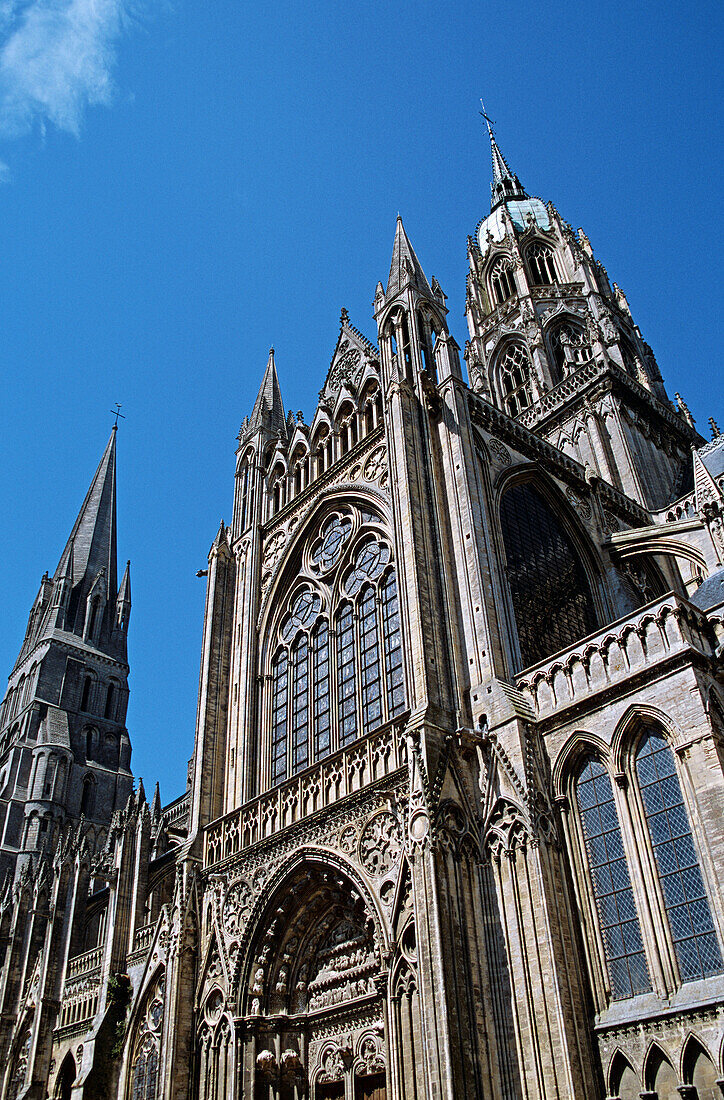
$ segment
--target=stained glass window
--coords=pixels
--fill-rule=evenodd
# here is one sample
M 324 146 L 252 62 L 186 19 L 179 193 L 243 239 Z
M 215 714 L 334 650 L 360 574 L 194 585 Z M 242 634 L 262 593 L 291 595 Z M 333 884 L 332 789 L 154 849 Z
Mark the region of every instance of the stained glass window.
M 381 587 L 381 593 L 386 687 L 388 716 L 393 717 L 405 709 L 405 697 L 398 599 L 395 573 L 392 569 L 387 575 Z
M 663 735 L 658 731 L 651 729 L 644 734 L 636 755 L 636 770 L 681 978 L 684 982 L 706 977 L 722 970 L 722 959 L 678 778 L 673 754 Z
M 309 647 L 306 635 L 301 634 L 292 648 L 291 715 L 292 755 L 292 775 L 306 768 L 309 762 Z
M 594 894 L 596 902 L 613 998 L 624 999 L 651 989 L 638 918 L 610 778 L 600 762 L 590 757 L 579 775 L 576 785 L 576 796 L 584 833 Z
M 314 755 L 317 761 L 330 753 L 330 701 L 329 630 L 326 620 L 321 620 L 315 629 L 312 636 L 313 705 L 314 745 Z
M 375 592 L 371 585 L 363 589 L 359 607 L 360 661 L 362 719 L 364 733 L 377 727 L 382 722 L 382 695 L 378 629 L 376 609 Z
M 530 360 L 525 346 L 517 340 L 507 345 L 499 361 L 499 368 L 501 387 L 506 411 L 512 416 L 516 416 L 531 405 L 533 400 L 530 372 Z
M 272 745 L 271 778 L 272 784 L 280 783 L 286 778 L 287 770 L 286 764 L 287 746 L 287 712 L 288 660 L 286 651 L 281 651 L 274 660 L 272 675 Z
M 385 544 L 374 538 L 369 538 L 356 552 L 351 570 L 346 579 L 345 588 L 348 595 L 353 596 L 357 594 L 365 581 L 378 579 L 390 559 L 390 548 Z
M 507 573 L 515 615 L 523 667 L 532 665 L 595 631 L 597 624 L 592 595 L 583 565 L 571 541 L 542 497 L 532 485 L 527 483 L 514 486 L 505 493 L 501 502 L 501 523 L 507 563 Z
M 355 646 L 353 613 L 351 604 L 345 604 L 339 614 L 337 622 L 337 664 L 339 745 L 345 745 L 357 736 L 357 721 L 355 687 Z
M 314 566 L 322 572 L 328 571 L 339 561 L 344 547 L 352 531 L 352 519 L 348 516 L 342 516 L 335 514 L 326 521 L 321 530 L 319 538 L 312 548 L 311 557 Z

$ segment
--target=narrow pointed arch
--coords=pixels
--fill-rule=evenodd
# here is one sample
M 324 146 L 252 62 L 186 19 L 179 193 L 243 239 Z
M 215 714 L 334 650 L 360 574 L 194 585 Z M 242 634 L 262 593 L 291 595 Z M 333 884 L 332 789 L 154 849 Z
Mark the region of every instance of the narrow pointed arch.
M 612 1057 L 607 1075 L 608 1085 L 608 1096 L 617 1097 L 621 1100 L 638 1100 L 638 1094 L 641 1088 L 641 1080 L 628 1057 L 618 1048 Z
M 554 793 L 557 798 L 565 797 L 569 794 L 570 786 L 577 766 L 584 756 L 592 754 L 608 766 L 612 766 L 612 755 L 610 746 L 598 735 L 589 731 L 580 730 L 575 732 L 567 740 L 553 763 L 552 776 Z
M 646 724 L 652 724 L 660 728 L 667 738 L 672 747 L 684 739 L 681 729 L 667 713 L 652 705 L 637 702 L 628 707 L 617 723 L 612 736 L 610 749 L 612 765 L 616 773 L 624 773 L 629 765 L 632 754 Z
M 644 1090 L 659 1094 L 659 1100 L 678 1100 L 678 1083 L 672 1060 L 663 1048 L 657 1041 L 652 1041 L 648 1049 L 644 1061 L 643 1076 Z
M 692 1033 L 690 1033 L 683 1044 L 681 1056 L 680 1076 L 683 1084 L 699 1086 L 706 1084 L 714 1087 L 716 1083 L 716 1068 L 714 1059 L 701 1039 Z

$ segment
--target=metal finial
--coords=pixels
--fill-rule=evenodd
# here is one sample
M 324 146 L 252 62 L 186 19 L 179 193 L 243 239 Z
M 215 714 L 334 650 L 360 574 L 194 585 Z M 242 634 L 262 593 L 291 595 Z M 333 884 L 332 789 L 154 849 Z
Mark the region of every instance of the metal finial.
M 116 410 L 110 410 L 112 415 L 115 417 L 115 422 L 113 426 L 113 430 L 117 430 L 118 426 L 118 419 L 120 418 L 125 419 L 125 415 L 120 412 L 122 405 L 121 403 L 116 402 Z

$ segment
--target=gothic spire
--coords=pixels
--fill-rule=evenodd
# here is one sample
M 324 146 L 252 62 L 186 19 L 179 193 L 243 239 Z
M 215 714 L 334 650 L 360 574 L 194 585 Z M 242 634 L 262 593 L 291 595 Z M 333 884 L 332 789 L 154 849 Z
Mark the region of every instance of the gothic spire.
M 264 376 L 251 415 L 247 431 L 254 432 L 261 428 L 273 433 L 279 432 L 284 437 L 286 434 L 286 422 L 281 392 L 275 365 L 274 348 L 271 348 Z
M 527 195 L 518 178 L 511 170 L 498 145 L 494 132 L 492 122 L 485 111 L 484 106 L 481 99 L 482 112 L 480 112 L 486 124 L 490 141 L 492 162 L 491 205 L 491 212 L 504 200 L 516 198 L 526 198 Z
M 131 605 L 130 561 L 127 561 L 117 596 L 116 603 L 116 621 L 118 626 L 125 631 L 128 627 L 128 622 L 130 617 Z
M 109 590 L 115 593 L 116 589 L 116 441 L 117 429 L 114 427 L 60 560 L 54 579 L 66 573 L 70 563 L 73 583 L 76 587 L 87 579 L 90 587 L 100 571 L 104 569 Z
M 407 235 L 400 215 L 398 213 L 391 265 L 386 292 L 387 298 L 396 294 L 409 282 L 416 286 L 419 290 L 428 296 L 432 295 L 427 279 Z

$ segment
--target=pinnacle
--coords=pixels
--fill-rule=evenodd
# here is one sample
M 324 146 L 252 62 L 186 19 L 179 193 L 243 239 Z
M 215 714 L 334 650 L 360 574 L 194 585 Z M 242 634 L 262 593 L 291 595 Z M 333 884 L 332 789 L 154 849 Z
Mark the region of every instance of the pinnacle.
M 392 258 L 386 293 L 387 298 L 398 293 L 409 281 L 426 295 L 431 296 L 429 284 L 404 228 L 401 216 L 398 213 L 397 218 Z
M 284 434 L 286 430 L 286 421 L 280 387 L 276 370 L 274 348 L 271 347 L 263 379 L 249 421 L 248 431 L 255 431 L 262 428 L 270 432 L 280 432 Z

